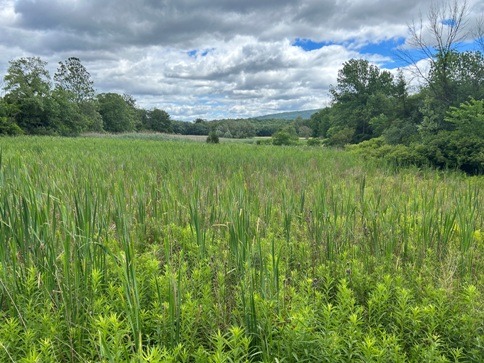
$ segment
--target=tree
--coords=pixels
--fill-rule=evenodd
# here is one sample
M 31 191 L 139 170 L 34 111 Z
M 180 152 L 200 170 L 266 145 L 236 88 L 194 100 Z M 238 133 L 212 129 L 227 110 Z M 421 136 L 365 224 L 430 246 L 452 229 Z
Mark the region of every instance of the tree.
M 98 111 L 99 105 L 95 97 L 95 91 L 93 87 L 94 83 L 90 74 L 81 62 L 79 58 L 71 57 L 64 62 L 60 62 L 57 70 L 54 76 L 55 85 L 55 89 L 57 96 L 72 102 L 76 104 L 77 110 L 81 117 L 78 121 L 75 133 L 85 131 L 102 131 L 102 118 Z
M 453 125 L 454 131 L 459 133 L 458 137 L 476 137 L 484 139 L 484 101 L 471 98 L 470 101 L 464 102 L 458 107 L 451 107 L 446 117 L 446 121 Z
M 18 100 L 35 97 L 42 97 L 49 94 L 51 85 L 49 72 L 46 69 L 47 62 L 43 61 L 38 57 L 25 57 L 19 59 L 13 60 L 9 62 L 10 65 L 4 78 L 5 85 L 4 89 L 9 95 L 10 99 Z
M 18 135 L 23 133 L 19 126 L 15 123 L 13 116 L 15 113 L 15 106 L 9 104 L 0 96 L 0 135 Z
M 412 65 L 416 75 L 425 80 L 426 84 L 430 86 L 436 98 L 445 103 L 448 103 L 452 94 L 450 86 L 449 71 L 453 56 L 459 43 L 465 39 L 468 33 L 465 28 L 467 23 L 468 7 L 466 0 L 451 0 L 453 2 L 433 3 L 427 15 L 426 22 L 421 16 L 419 21 L 414 21 L 408 27 L 410 35 L 407 43 L 408 49 L 400 50 L 399 55 L 407 64 Z M 427 59 L 434 70 L 433 74 L 434 78 L 432 82 L 424 67 L 420 65 L 419 61 L 423 59 Z
M 482 99 L 484 96 L 484 57 L 482 53 L 478 51 L 474 51 L 460 52 L 454 51 L 448 54 L 448 59 L 446 67 L 446 82 L 442 84 L 442 71 L 440 63 L 436 62 L 431 68 L 429 72 L 427 87 L 421 90 L 424 100 L 421 110 L 424 119 L 419 127 L 420 135 L 425 138 L 434 135 L 441 130 L 451 130 L 452 126 L 446 119 L 446 114 L 450 107 L 457 107 L 471 97 L 477 99 Z M 448 93 L 446 99 L 437 95 Z M 441 89 L 445 86 L 446 90 Z
M 36 57 L 27 57 L 9 61 L 10 65 L 4 78 L 6 95 L 5 98 L 8 104 L 13 105 L 16 111 L 14 118 L 15 123 L 23 130 L 28 133 L 51 133 L 55 132 L 55 126 L 52 125 L 48 117 L 50 103 L 48 101 L 50 94 L 50 76 L 46 68 L 47 63 Z
M 169 133 L 173 132 L 172 122 L 171 121 L 170 116 L 166 111 L 155 108 L 151 111 L 147 111 L 147 128 L 156 132 Z
M 132 105 L 128 104 L 123 96 L 115 93 L 102 93 L 104 94 L 99 94 L 97 98 L 99 103 L 99 112 L 101 115 L 105 131 L 116 133 L 133 131 L 135 128 L 136 117 L 133 113 Z
M 476 42 L 482 53 L 483 51 L 484 53 L 484 14 L 482 15 L 481 15 L 477 22 L 477 25 L 475 29 L 474 36 L 476 40 Z
M 332 110 L 332 107 L 327 107 L 311 115 L 310 122 L 311 127 L 313 131 L 313 135 L 311 136 L 318 137 L 327 138 L 327 133 L 331 125 L 331 118 L 330 114 Z
M 451 94 L 449 98 L 449 105 L 456 107 L 460 105 L 462 102 L 467 101 L 470 97 L 480 99 L 484 97 L 484 55 L 479 51 L 467 51 L 465 52 L 453 52 L 449 64 L 449 79 L 451 90 Z
M 57 89 L 52 92 L 51 96 L 47 101 L 49 104 L 49 110 L 48 117 L 50 121 L 50 124 L 55 125 L 56 132 L 65 136 L 76 136 L 88 129 L 88 121 L 81 111 L 79 105 L 71 100 L 69 93 L 61 89 Z
M 312 134 L 312 129 L 307 126 L 304 126 L 304 125 L 298 128 L 298 135 L 301 137 L 308 139 Z
M 95 93 L 93 86 L 93 82 L 90 74 L 82 64 L 79 58 L 71 57 L 64 62 L 59 62 L 59 66 L 54 76 L 55 86 L 56 89 L 60 89 L 67 92 L 74 102 L 78 104 L 94 99 Z
M 349 130 L 353 129 L 354 133 L 352 138 L 352 142 L 357 143 L 372 137 L 373 133 L 370 123 L 372 118 L 381 114 L 392 112 L 392 99 L 395 95 L 395 87 L 393 77 L 391 73 L 387 71 L 382 71 L 376 66 L 363 59 L 351 59 L 343 64 L 343 68 L 338 72 L 337 85 L 329 89 L 333 99 L 331 127 L 331 133 L 334 135 L 339 134 L 339 131 L 344 130 L 345 138 L 348 134 Z

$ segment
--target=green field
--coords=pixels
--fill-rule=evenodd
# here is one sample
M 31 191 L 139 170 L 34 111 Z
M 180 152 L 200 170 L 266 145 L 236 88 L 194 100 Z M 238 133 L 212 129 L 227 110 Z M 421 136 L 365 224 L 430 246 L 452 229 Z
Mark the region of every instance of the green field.
M 364 161 L 348 153 L 323 148 L 285 147 L 223 143 L 218 145 L 145 139 L 20 137 L 0 139 L 0 362 L 483 362 L 484 351 L 484 179 L 456 173 L 413 169 L 398 170 Z

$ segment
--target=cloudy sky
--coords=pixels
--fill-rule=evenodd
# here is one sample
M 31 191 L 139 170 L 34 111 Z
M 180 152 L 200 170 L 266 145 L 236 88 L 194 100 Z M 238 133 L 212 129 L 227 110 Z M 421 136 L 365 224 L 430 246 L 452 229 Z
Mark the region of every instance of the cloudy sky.
M 140 107 L 165 109 L 174 119 L 184 120 L 246 117 L 287 111 L 322 108 L 328 104 L 328 85 L 336 83 L 337 72 L 344 62 L 352 58 L 365 58 L 385 69 L 395 69 L 402 66 L 391 50 L 405 43 L 409 23 L 426 14 L 432 2 L 425 0 L 0 0 L 0 79 L 4 76 L 10 60 L 27 56 L 38 56 L 46 60 L 52 76 L 58 63 L 72 56 L 78 57 L 91 74 L 98 92 L 127 93 L 135 97 Z M 468 0 L 471 27 L 475 16 L 484 13 L 484 3 L 478 0 Z

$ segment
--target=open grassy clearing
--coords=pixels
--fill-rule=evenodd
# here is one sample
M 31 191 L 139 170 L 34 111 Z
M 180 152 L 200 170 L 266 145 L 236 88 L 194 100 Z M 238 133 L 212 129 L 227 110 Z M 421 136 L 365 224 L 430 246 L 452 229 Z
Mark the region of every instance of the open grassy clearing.
M 413 169 L 398 172 L 367 163 L 347 153 L 323 149 L 227 144 L 213 144 L 107 138 L 80 138 L 76 139 L 23 137 L 1 140 L 0 198 L 0 362 L 245 362 L 249 361 L 280 362 L 481 362 L 484 355 L 484 290 L 483 178 Z
M 102 133 L 87 133 L 83 135 L 84 137 L 95 138 L 104 138 L 127 139 L 145 140 L 162 141 L 170 141 L 193 142 L 203 142 L 205 143 L 207 139 L 207 135 L 183 135 L 162 133 L 152 132 L 133 132 L 131 133 L 122 133 L 118 134 Z M 270 137 L 266 137 L 260 138 L 259 137 L 243 139 L 226 138 L 220 137 L 220 143 L 242 143 L 251 144 L 255 143 L 259 139 L 266 139 L 270 140 Z

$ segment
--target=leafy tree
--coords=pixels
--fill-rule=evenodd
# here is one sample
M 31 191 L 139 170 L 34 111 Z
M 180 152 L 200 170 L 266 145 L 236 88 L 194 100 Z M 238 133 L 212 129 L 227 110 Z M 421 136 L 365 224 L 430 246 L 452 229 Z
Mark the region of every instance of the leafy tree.
M 0 96 L 0 135 L 19 135 L 23 133 L 19 126 L 15 122 L 13 116 L 15 114 L 14 105 L 9 104 Z
M 169 133 L 173 132 L 173 128 L 172 123 L 170 116 L 166 111 L 155 108 L 151 111 L 147 111 L 146 115 L 145 124 L 147 129 L 150 130 L 157 131 L 155 132 Z
M 452 52 L 448 54 L 449 59 L 446 68 L 447 77 L 446 86 L 448 90 L 449 96 L 444 99 L 443 97 L 436 97 L 436 90 L 441 88 L 441 71 L 438 61 L 431 69 L 429 73 L 429 85 L 420 92 L 423 98 L 423 102 L 421 108 L 422 118 L 422 122 L 419 126 L 420 135 L 424 138 L 431 137 L 442 130 L 452 130 L 453 126 L 446 120 L 446 115 L 450 107 L 457 107 L 471 97 L 477 99 L 482 99 L 484 96 L 484 56 L 478 51 L 470 52 Z
M 304 125 L 298 128 L 298 134 L 299 136 L 307 139 L 308 138 L 313 134 L 312 129 L 307 126 Z
M 450 105 L 456 107 L 470 98 L 480 99 L 484 98 L 484 55 L 479 51 L 467 51 L 465 52 L 452 52 L 448 68 L 449 76 L 449 85 L 451 93 L 448 100 Z M 432 68 L 431 73 L 431 82 L 434 78 L 433 74 L 438 72 Z
M 69 129 L 68 133 L 75 134 L 85 131 L 102 131 L 102 118 L 99 112 L 99 105 L 95 97 L 94 83 L 90 74 L 81 62 L 79 58 L 71 57 L 64 62 L 60 62 L 57 70 L 54 75 L 55 87 L 55 94 L 57 101 L 63 104 L 66 109 L 79 114 L 75 115 L 73 112 L 71 115 L 59 115 L 62 122 L 67 124 L 62 127 L 64 133 Z M 67 105 L 66 102 L 74 103 L 76 105 Z
M 99 113 L 101 114 L 105 132 L 106 131 L 116 133 L 133 131 L 135 128 L 136 116 L 131 105 L 120 95 L 116 93 L 102 93 L 97 96 L 99 104 Z
M 337 85 L 329 89 L 333 99 L 331 126 L 333 129 L 333 135 L 337 133 L 337 130 L 345 130 L 345 135 L 347 135 L 348 130 L 353 129 L 354 133 L 351 141 L 355 143 L 371 138 L 374 134 L 370 124 L 370 119 L 383 113 L 393 112 L 392 105 L 392 98 L 395 96 L 396 90 L 393 77 L 391 73 L 387 71 L 382 71 L 376 66 L 370 64 L 367 60 L 359 59 L 352 59 L 343 64 L 343 68 L 338 72 Z
M 327 133 L 331 125 L 331 118 L 330 114 L 332 110 L 332 107 L 327 107 L 311 115 L 310 122 L 310 126 L 313 131 L 313 136 L 318 137 L 327 138 Z
M 55 89 L 51 96 L 47 101 L 49 104 L 49 110 L 48 117 L 52 125 L 55 125 L 56 132 L 62 135 L 69 136 L 76 136 L 88 129 L 88 121 L 81 111 L 78 104 L 72 101 L 69 93 L 61 89 Z
M 93 86 L 94 83 L 91 78 L 90 74 L 82 64 L 79 58 L 71 57 L 64 62 L 59 62 L 59 66 L 55 74 L 54 73 L 55 88 L 65 91 L 77 104 L 94 99 L 95 93 Z
M 455 0 L 433 3 L 425 19 L 421 18 L 411 23 L 408 28 L 410 34 L 406 49 L 399 51 L 400 56 L 411 68 L 420 79 L 424 81 L 424 104 L 421 109 L 423 120 L 419 130 L 423 138 L 431 137 L 441 130 L 449 130 L 450 126 L 445 120 L 445 114 L 450 106 L 457 106 L 471 95 L 477 98 L 481 98 L 477 94 L 482 94 L 482 56 L 479 56 L 479 52 L 458 53 L 458 46 L 469 34 L 466 27 L 468 22 L 469 10 L 467 1 Z M 423 58 L 430 63 L 430 71 L 420 65 Z
M 4 89 L 9 96 L 9 99 L 17 101 L 29 98 L 47 96 L 50 92 L 51 85 L 49 72 L 46 69 L 47 62 L 43 61 L 38 57 L 24 57 L 9 62 L 10 65 L 4 78 L 5 85 Z
M 458 107 L 451 107 L 447 115 L 446 120 L 448 122 L 452 125 L 456 133 L 458 133 L 457 137 L 473 137 L 484 138 L 484 100 L 476 100 L 471 98 L 471 100 L 463 103 Z
M 327 145 L 341 147 L 351 143 L 353 139 L 355 133 L 355 129 L 351 128 L 341 128 L 343 129 L 336 128 L 332 128 L 328 130 L 328 134 L 329 138 L 326 142 Z
M 185 129 L 186 134 L 189 135 L 208 135 L 208 134 L 210 130 L 209 126 L 207 122 L 201 119 L 197 119 L 194 123 L 190 122 L 186 122 Z
M 233 138 L 247 138 L 255 136 L 256 134 L 254 126 L 247 120 L 225 120 L 218 122 L 213 122 L 219 125 L 216 127 L 223 131 L 224 136 L 229 135 Z
M 91 131 L 100 132 L 104 130 L 103 123 L 103 119 L 99 111 L 100 107 L 97 99 L 94 99 L 78 104 L 81 115 L 85 118 L 86 131 Z
M 136 100 L 133 96 L 125 93 L 122 96 L 128 106 L 131 120 L 132 119 L 134 127 L 135 130 L 139 130 L 143 127 L 140 109 L 137 107 Z
M 408 120 L 396 119 L 389 126 L 383 130 L 382 135 L 387 143 L 392 145 L 399 144 L 409 145 L 415 138 L 417 134 L 418 130 L 417 125 Z
M 26 57 L 10 61 L 10 65 L 4 78 L 6 95 L 5 99 L 16 111 L 14 116 L 16 124 L 23 130 L 28 133 L 50 133 L 55 132 L 55 128 L 50 122 L 48 118 L 49 108 L 50 103 L 46 101 L 50 94 L 50 76 L 45 67 L 48 64 L 37 57 Z

